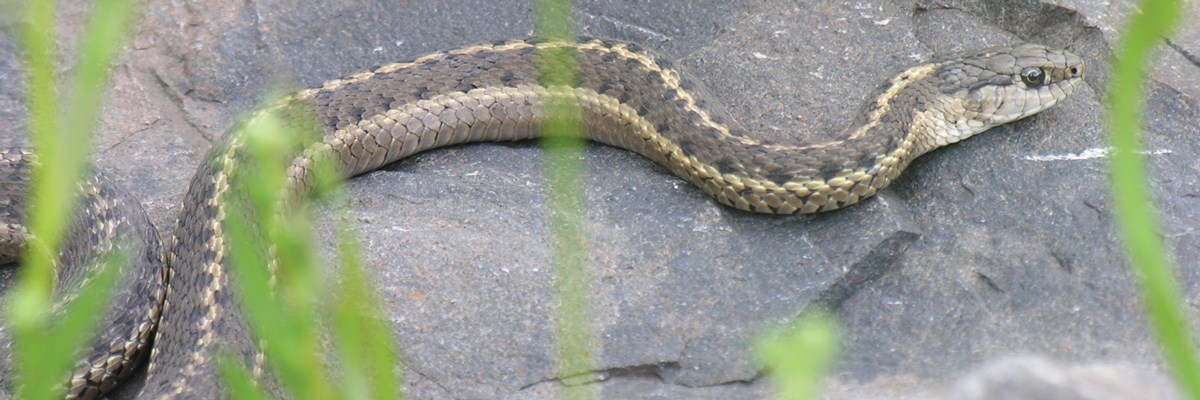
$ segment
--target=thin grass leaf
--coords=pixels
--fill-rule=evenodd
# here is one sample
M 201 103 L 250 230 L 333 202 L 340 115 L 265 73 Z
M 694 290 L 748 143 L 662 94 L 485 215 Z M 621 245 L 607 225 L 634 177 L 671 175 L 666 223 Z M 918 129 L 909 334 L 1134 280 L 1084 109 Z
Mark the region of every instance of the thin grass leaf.
M 22 4 L 6 2 L 6 9 L 15 10 L 14 15 L 25 15 L 19 36 L 24 49 L 28 94 L 30 138 L 42 163 L 31 171 L 30 203 L 38 205 L 28 217 L 31 233 L 35 238 L 27 248 L 28 254 L 24 257 L 19 282 L 10 303 L 9 317 L 14 326 L 38 324 L 49 304 L 53 281 L 53 261 L 57 254 L 58 244 L 65 229 L 75 195 L 71 184 L 79 180 L 70 176 L 69 165 L 61 163 L 63 151 L 53 136 L 58 134 L 57 99 L 54 85 L 56 68 L 54 56 L 55 24 L 56 13 L 54 2 L 35 1 Z M 30 364 L 31 371 L 40 369 Z
M 294 146 L 282 131 L 281 125 L 274 115 L 264 115 L 250 121 L 240 133 L 245 141 L 249 159 L 232 176 L 233 187 L 248 200 L 249 205 L 231 201 L 228 205 L 232 210 L 227 217 L 233 268 L 243 308 L 256 334 L 266 344 L 264 351 L 285 389 L 298 399 L 333 399 L 327 372 L 321 359 L 320 342 L 316 327 L 314 307 L 319 280 L 313 276 L 316 270 L 309 233 L 311 224 L 306 207 L 284 210 L 277 210 L 287 196 L 285 171 L 288 151 Z M 271 288 L 269 273 L 266 268 L 271 258 L 266 255 L 270 248 L 278 256 L 277 287 Z
M 367 280 L 359 243 L 352 230 L 347 218 L 343 217 L 339 227 L 339 250 L 341 265 L 341 283 L 337 289 L 338 300 L 334 306 L 334 319 L 338 345 L 341 354 L 344 380 L 341 398 L 352 399 L 401 399 L 402 395 L 395 372 L 399 361 L 391 341 L 391 332 L 384 319 L 380 300 L 374 295 L 375 289 Z
M 341 269 L 339 283 L 334 289 L 331 304 L 334 333 L 342 368 L 341 399 L 402 399 L 403 395 L 396 372 L 400 365 L 396 350 L 392 344 L 390 327 L 386 324 L 381 300 L 374 294 L 378 292 L 368 281 L 360 243 L 353 227 L 353 221 L 349 213 L 350 202 L 348 195 L 340 183 L 344 181 L 328 157 L 318 157 L 313 164 L 314 195 L 335 205 L 337 216 L 337 245 Z
M 590 321 L 590 283 L 586 266 L 587 245 L 582 222 L 585 205 L 582 156 L 585 148 L 579 105 L 568 92 L 578 85 L 578 61 L 573 48 L 561 47 L 540 50 L 539 82 L 551 92 L 543 102 L 546 117 L 542 127 L 542 144 L 547 156 L 546 168 L 553 248 L 557 304 L 555 321 L 559 363 L 558 373 L 564 384 L 566 399 L 589 399 L 595 397 L 594 388 L 583 385 L 589 379 L 586 374 L 594 369 L 594 341 Z M 575 41 L 574 2 L 569 0 L 538 0 L 537 5 L 536 33 L 546 41 Z
M 230 398 L 242 400 L 269 400 L 271 397 L 260 387 L 255 382 L 252 376 L 243 366 L 239 365 L 237 358 L 231 355 L 226 355 L 219 358 L 218 365 L 219 372 L 227 386 Z
M 81 348 L 95 337 L 95 328 L 108 305 L 120 271 L 117 266 L 130 262 L 126 254 L 115 253 L 106 255 L 85 285 L 77 291 L 75 299 L 65 306 L 60 320 L 55 321 L 48 317 L 33 326 L 14 327 L 14 336 L 17 346 L 16 360 L 21 368 L 21 384 L 13 398 L 36 399 L 62 399 L 65 394 L 64 382 L 74 364 L 76 356 L 75 350 Z
M 764 336 L 759 339 L 756 346 L 759 356 L 764 363 L 779 399 L 788 400 L 803 400 L 816 399 L 819 392 L 821 381 L 836 360 L 839 352 L 839 335 L 837 325 L 828 314 L 819 313 L 803 316 L 790 327 Z
M 124 44 L 131 31 L 136 2 L 132 0 L 97 0 L 92 9 L 90 18 L 82 34 L 76 68 L 69 97 L 64 102 L 63 112 L 69 113 L 60 139 L 79 145 L 63 147 L 63 157 L 72 160 L 79 160 L 78 170 L 66 171 L 81 176 L 86 170 L 92 135 L 110 77 L 109 70 L 121 52 Z
M 1200 363 L 1183 306 L 1184 301 L 1172 274 L 1173 269 L 1161 236 L 1156 210 L 1147 186 L 1148 178 L 1145 158 L 1137 151 L 1142 148 L 1141 138 L 1144 68 L 1154 49 L 1176 26 L 1181 15 L 1185 15 L 1182 2 L 1167 0 L 1141 1 L 1141 12 L 1132 16 L 1116 48 L 1117 53 L 1112 66 L 1110 109 L 1111 145 L 1115 150 L 1110 164 L 1114 204 L 1131 263 L 1137 273 L 1151 324 L 1176 381 L 1190 399 L 1200 399 Z
M 49 313 L 54 273 L 54 261 L 75 210 L 78 195 L 77 184 L 88 168 L 87 159 L 101 95 L 107 84 L 109 67 L 117 55 L 127 32 L 133 2 L 128 0 L 101 1 L 96 5 L 103 11 L 95 13 L 84 31 L 85 41 L 81 44 L 73 84 L 64 90 L 75 99 L 62 108 L 55 86 L 57 69 L 55 57 L 55 1 L 39 1 L 20 3 L 6 1 L 0 7 L 24 18 L 19 35 L 24 50 L 30 113 L 30 137 L 40 160 L 34 164 L 29 194 L 32 206 L 27 219 L 31 235 L 18 283 L 10 299 L 8 319 L 14 336 L 18 398 L 35 399 L 63 398 L 63 382 L 72 366 L 77 349 L 90 339 L 118 276 L 113 263 L 128 261 L 120 255 L 107 256 L 88 285 L 80 289 L 64 315 L 54 317 Z
M 298 321 L 293 313 L 274 293 L 266 267 L 267 261 L 260 251 L 263 247 L 248 245 L 263 240 L 253 232 L 260 225 L 251 222 L 243 213 L 234 212 L 227 215 L 225 224 L 230 241 L 230 266 L 243 312 L 257 336 L 265 343 L 263 351 L 285 389 L 297 399 L 326 399 L 330 398 L 320 361 L 314 357 L 319 351 L 310 321 Z
M 87 155 L 90 150 L 97 112 L 108 82 L 109 70 L 127 35 L 134 3 L 130 0 L 104 0 L 97 3 L 92 17 L 85 29 L 73 80 L 67 91 L 70 101 L 65 103 L 55 95 L 56 69 L 54 38 L 55 11 L 54 2 L 33 1 L 24 4 L 26 23 L 22 35 L 25 52 L 26 72 L 28 77 L 31 139 L 42 163 L 32 171 L 33 182 L 30 188 L 31 203 L 38 206 L 29 216 L 29 224 L 34 243 L 30 247 L 30 256 L 26 258 L 23 275 L 29 275 L 31 296 L 48 298 L 53 280 L 53 261 L 73 214 L 77 198 L 75 186 L 88 169 Z

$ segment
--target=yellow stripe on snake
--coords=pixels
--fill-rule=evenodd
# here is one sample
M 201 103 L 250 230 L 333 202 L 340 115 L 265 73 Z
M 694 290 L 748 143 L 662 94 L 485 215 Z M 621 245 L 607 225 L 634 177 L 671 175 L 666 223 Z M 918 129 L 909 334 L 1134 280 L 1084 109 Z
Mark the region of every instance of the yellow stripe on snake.
M 636 45 L 601 39 L 585 39 L 577 43 L 520 40 L 466 47 L 385 66 L 296 93 L 268 108 L 287 116 L 288 129 L 324 132 L 322 140 L 295 154 L 289 179 L 299 192 L 311 183 L 307 167 L 314 157 L 331 156 L 346 176 L 354 176 L 428 149 L 469 142 L 522 140 L 540 137 L 546 99 L 562 99 L 578 103 L 587 139 L 633 151 L 651 159 L 729 207 L 761 213 L 814 213 L 847 207 L 869 197 L 892 182 L 917 156 L 1000 125 L 1038 113 L 1060 102 L 1082 84 L 1085 63 L 1069 52 L 1032 44 L 991 48 L 910 67 L 881 84 L 846 130 L 828 142 L 802 145 L 767 143 L 752 138 L 709 99 L 699 85 L 661 57 Z M 228 279 L 223 206 L 230 189 L 228 171 L 237 168 L 244 144 L 237 134 L 227 134 L 196 172 L 187 191 L 173 237 L 160 261 L 156 235 L 134 202 L 99 175 L 85 184 L 84 215 L 69 238 L 59 282 L 64 293 L 77 283 L 81 266 L 112 238 L 132 238 L 140 265 L 132 266 L 99 339 L 81 360 L 69 384 L 70 398 L 93 398 L 107 391 L 130 372 L 155 331 L 147 382 L 139 399 L 211 399 L 226 396 L 215 370 L 215 351 L 229 351 L 261 366 L 257 344 L 247 329 Z M 36 159 L 27 149 L 0 149 L 0 256 L 17 256 L 24 240 L 23 215 L 28 165 Z M 580 66 L 578 86 L 542 87 L 538 79 L 539 54 L 543 49 L 573 47 Z M 114 211 L 116 206 L 132 207 L 134 211 Z

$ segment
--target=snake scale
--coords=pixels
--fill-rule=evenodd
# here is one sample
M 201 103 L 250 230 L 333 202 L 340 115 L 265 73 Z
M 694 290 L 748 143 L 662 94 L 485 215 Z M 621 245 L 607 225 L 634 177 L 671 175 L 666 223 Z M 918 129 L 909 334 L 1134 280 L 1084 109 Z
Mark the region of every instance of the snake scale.
M 322 141 L 296 153 L 289 181 L 301 189 L 309 183 L 305 166 L 317 155 L 332 155 L 347 176 L 354 176 L 425 150 L 461 143 L 539 138 L 545 100 L 555 98 L 578 103 L 587 139 L 633 151 L 652 160 L 711 195 L 718 202 L 742 210 L 775 214 L 812 213 L 843 208 L 869 197 L 892 182 L 915 157 L 994 127 L 1035 114 L 1061 101 L 1083 83 L 1085 63 L 1072 53 L 1033 44 L 998 47 L 961 54 L 910 67 L 882 83 L 845 131 L 828 142 L 803 145 L 766 143 L 752 138 L 709 99 L 700 85 L 662 58 L 635 44 L 585 37 L 578 42 L 514 40 L 461 48 L 377 68 L 291 95 L 269 108 L 282 111 L 311 110 L 312 114 L 296 113 L 287 122 L 292 129 L 314 128 L 325 133 Z M 216 349 L 240 353 L 248 364 L 262 367 L 261 355 L 240 314 L 226 272 L 223 199 L 229 194 L 228 170 L 236 169 L 243 144 L 238 134 L 227 134 L 213 149 L 190 182 L 172 240 L 160 252 L 156 234 L 135 201 L 99 174 L 83 183 L 82 212 L 63 251 L 58 290 L 66 294 L 82 278 L 81 266 L 119 238 L 133 244 L 136 264 L 130 267 L 100 337 L 79 362 L 69 385 L 70 398 L 94 398 L 107 391 L 136 367 L 140 354 L 153 343 L 147 380 L 139 399 L 208 399 L 224 397 L 213 361 Z M 0 149 L 0 252 L 0 257 L 15 258 L 23 246 L 23 215 L 28 167 L 37 157 L 25 148 Z M 539 53 L 545 49 L 572 47 L 580 64 L 577 86 L 543 87 L 538 82 Z

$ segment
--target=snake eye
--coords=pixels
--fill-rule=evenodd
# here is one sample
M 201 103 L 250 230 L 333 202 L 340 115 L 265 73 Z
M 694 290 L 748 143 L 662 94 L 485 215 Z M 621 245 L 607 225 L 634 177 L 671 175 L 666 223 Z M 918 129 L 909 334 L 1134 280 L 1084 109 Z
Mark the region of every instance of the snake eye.
M 1024 83 L 1030 88 L 1036 88 L 1042 86 L 1045 82 L 1045 73 L 1041 68 L 1031 67 L 1021 71 L 1020 75 Z

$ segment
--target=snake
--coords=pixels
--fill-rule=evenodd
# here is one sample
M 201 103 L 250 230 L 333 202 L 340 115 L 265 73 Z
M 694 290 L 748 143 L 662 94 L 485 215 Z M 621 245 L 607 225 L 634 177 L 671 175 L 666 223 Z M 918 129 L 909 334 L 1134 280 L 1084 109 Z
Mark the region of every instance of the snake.
M 349 178 L 430 149 L 471 142 L 524 140 L 542 137 L 547 102 L 565 100 L 577 105 L 585 139 L 639 153 L 728 207 L 757 213 L 808 214 L 840 209 L 867 199 L 896 180 L 916 157 L 1000 125 L 1031 116 L 1059 103 L 1083 84 L 1085 62 L 1066 50 L 1028 43 L 958 53 L 909 67 L 881 82 L 845 129 L 821 143 L 791 144 L 760 141 L 723 111 L 701 84 L 665 58 L 635 43 L 582 37 L 578 40 L 506 40 L 433 53 L 405 62 L 384 65 L 287 96 L 245 118 L 251 120 L 271 112 L 283 115 L 286 130 L 312 129 L 323 134 L 293 152 L 287 182 L 299 192 L 313 184 L 310 168 L 315 159 L 326 156 Z M 86 268 L 98 255 L 120 246 L 133 256 L 94 343 L 83 350 L 65 390 L 69 399 L 92 399 L 107 393 L 149 358 L 147 374 L 138 399 L 210 399 L 227 397 L 215 366 L 217 351 L 237 355 L 256 370 L 265 368 L 262 353 L 239 308 L 227 269 L 226 202 L 231 198 L 230 175 L 245 160 L 244 136 L 229 132 L 216 142 L 189 182 L 172 238 L 162 244 L 138 202 L 99 171 L 80 184 L 80 212 L 60 253 L 56 296 L 66 299 L 87 275 Z M 18 260 L 28 236 L 24 223 L 30 167 L 37 163 L 36 153 L 24 147 L 0 148 L 0 262 Z M 571 85 L 544 85 L 538 76 L 542 53 L 569 50 L 578 61 L 578 75 Z M 7 376 L 11 355 L 0 358 L 0 376 Z

